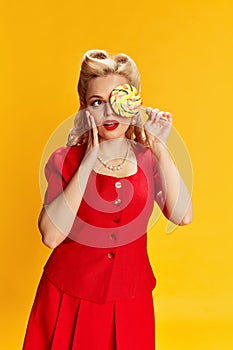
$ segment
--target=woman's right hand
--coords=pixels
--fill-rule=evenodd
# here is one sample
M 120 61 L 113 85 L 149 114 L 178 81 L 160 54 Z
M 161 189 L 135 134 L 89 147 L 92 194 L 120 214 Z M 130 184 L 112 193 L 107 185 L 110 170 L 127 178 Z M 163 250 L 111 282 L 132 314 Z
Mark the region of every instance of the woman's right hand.
M 89 136 L 87 146 L 85 155 L 84 160 L 87 160 L 94 164 L 96 162 L 98 153 L 99 147 L 98 130 L 93 116 L 92 116 L 88 110 L 86 110 L 86 119 L 88 127 L 89 132 Z

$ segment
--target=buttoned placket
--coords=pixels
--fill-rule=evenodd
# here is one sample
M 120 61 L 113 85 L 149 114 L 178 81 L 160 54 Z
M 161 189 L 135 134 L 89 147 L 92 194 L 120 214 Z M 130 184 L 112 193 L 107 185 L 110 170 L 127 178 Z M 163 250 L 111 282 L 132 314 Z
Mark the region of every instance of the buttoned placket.
M 114 205 L 119 207 L 119 210 L 122 205 L 122 199 L 120 198 L 121 194 L 119 194 L 119 191 L 117 191 L 118 195 L 118 198 L 114 201 Z M 121 221 L 121 214 L 117 213 L 118 214 L 113 215 L 113 222 L 117 224 L 119 224 Z M 122 188 L 122 182 L 118 181 L 116 181 L 115 184 L 115 188 L 118 190 L 123 189 Z M 111 238 L 115 240 L 117 240 L 117 239 L 116 235 L 112 234 L 114 235 L 111 235 Z
M 121 222 L 121 218 L 119 213 L 115 214 L 113 212 L 113 217 L 112 219 L 114 223 L 118 224 Z M 110 235 L 110 239 L 111 241 L 115 241 L 117 244 L 118 238 L 118 237 L 117 233 L 113 233 L 111 234 Z M 118 198 L 114 201 L 114 205 L 120 207 L 122 204 L 122 200 L 119 195 Z M 122 189 L 122 182 L 118 181 L 116 181 L 114 187 L 115 185 L 115 189 L 120 190 L 118 189 Z M 113 259 L 115 256 L 115 252 L 113 251 L 109 251 L 107 254 L 108 259 Z M 118 190 L 117 193 L 119 192 Z M 117 226 L 116 229 L 117 231 Z

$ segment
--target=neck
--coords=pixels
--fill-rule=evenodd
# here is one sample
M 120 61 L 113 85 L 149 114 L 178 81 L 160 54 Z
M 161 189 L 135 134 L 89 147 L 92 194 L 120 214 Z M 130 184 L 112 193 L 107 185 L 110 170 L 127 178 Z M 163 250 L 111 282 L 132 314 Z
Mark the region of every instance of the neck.
M 127 150 L 129 145 L 128 140 L 127 138 L 117 138 L 119 139 L 114 139 L 102 141 L 100 142 L 99 147 L 100 153 L 103 155 L 114 157 L 120 157 L 124 156 Z

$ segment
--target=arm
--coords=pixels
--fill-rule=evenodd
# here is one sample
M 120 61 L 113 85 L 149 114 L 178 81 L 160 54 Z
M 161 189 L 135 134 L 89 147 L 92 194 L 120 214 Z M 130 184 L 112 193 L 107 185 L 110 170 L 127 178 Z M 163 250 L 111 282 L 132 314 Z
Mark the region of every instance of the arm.
M 159 169 L 162 186 L 162 194 L 163 200 L 159 199 L 159 203 L 163 202 L 163 206 L 162 208 L 164 214 L 169 220 L 178 225 L 182 225 L 189 224 L 192 220 L 192 205 L 190 196 L 188 191 L 179 172 L 174 163 L 166 146 L 166 140 L 170 132 L 172 123 L 172 117 L 170 113 L 161 112 L 157 109 L 153 110 L 148 107 L 147 112 L 149 118 L 144 126 L 146 135 L 151 149 L 159 164 Z M 161 119 L 164 115 L 168 120 Z M 161 193 L 159 195 L 161 198 Z
M 98 149 L 98 139 L 96 125 L 95 127 L 93 117 L 88 114 L 87 115 L 90 125 L 92 125 L 92 142 L 90 142 L 85 155 L 78 169 L 66 187 L 57 198 L 54 199 L 50 204 L 45 206 L 42 210 L 39 217 L 38 224 L 42 237 L 43 243 L 49 247 L 54 248 L 60 244 L 68 235 L 72 227 L 84 193 L 88 180 L 90 174 L 96 161 Z

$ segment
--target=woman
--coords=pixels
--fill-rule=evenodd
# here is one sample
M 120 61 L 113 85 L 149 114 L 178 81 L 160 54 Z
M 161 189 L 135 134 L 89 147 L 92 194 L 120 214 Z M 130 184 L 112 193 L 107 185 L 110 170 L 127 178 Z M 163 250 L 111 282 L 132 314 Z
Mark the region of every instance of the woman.
M 39 226 L 43 241 L 47 246 L 54 249 L 44 269 L 30 317 L 23 349 L 87 350 L 92 349 L 98 350 L 155 349 L 155 331 L 152 292 L 156 282 L 150 265 L 146 248 L 146 230 L 155 200 L 167 218 L 178 225 L 184 225 L 190 223 L 192 219 L 191 201 L 187 190 L 174 164 L 166 147 L 166 141 L 172 125 L 172 117 L 170 113 L 150 108 L 146 110 L 148 119 L 142 128 L 140 113 L 132 118 L 121 117 L 114 112 L 109 102 L 111 91 L 120 84 L 131 84 L 140 90 L 140 80 L 136 65 L 131 58 L 123 54 L 110 58 L 106 52 L 101 50 L 91 50 L 85 54 L 82 63 L 78 87 L 80 102 L 80 110 L 75 119 L 75 124 L 69 135 L 67 146 L 58 149 L 51 156 L 45 168 L 48 185 L 43 208 L 39 220 Z

